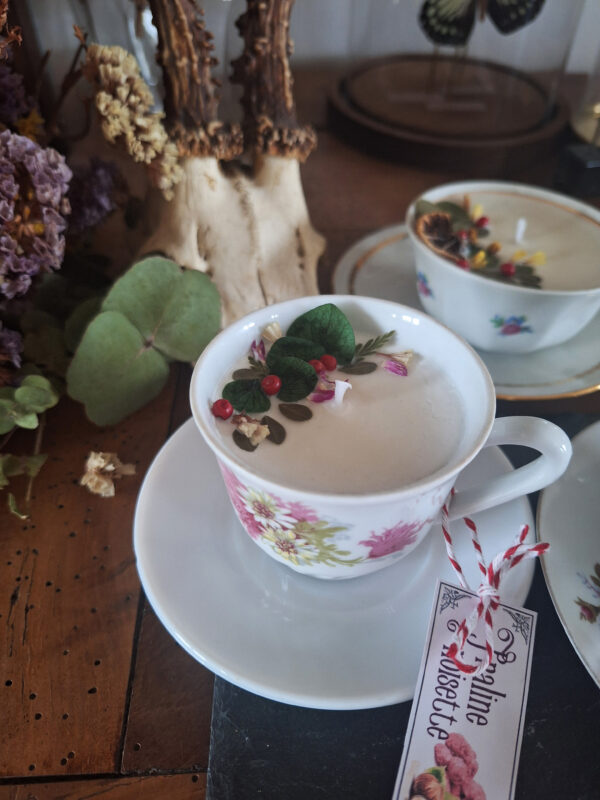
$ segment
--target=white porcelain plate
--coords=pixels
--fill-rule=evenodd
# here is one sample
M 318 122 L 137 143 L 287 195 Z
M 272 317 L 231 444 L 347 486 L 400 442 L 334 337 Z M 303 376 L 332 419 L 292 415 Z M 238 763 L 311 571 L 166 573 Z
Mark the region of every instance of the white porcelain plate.
M 538 539 L 550 542 L 550 548 L 542 558 L 542 565 L 548 588 L 560 619 L 575 649 L 596 683 L 600 686 L 600 618 L 591 622 L 582 617 L 578 599 L 592 606 L 600 607 L 600 575 L 595 574 L 595 565 L 600 565 L 600 421 L 585 429 L 573 439 L 573 456 L 568 468 L 558 481 L 543 491 L 538 510 Z
M 600 389 L 600 313 L 575 337 L 561 345 L 524 355 L 504 354 L 478 351 L 490 372 L 499 398 L 510 400 L 545 399 L 583 395 Z M 416 286 L 412 251 L 405 224 L 382 229 L 360 240 L 347 251 L 336 265 L 333 282 L 334 291 L 338 294 L 356 294 L 383 298 L 422 309 Z
M 302 575 L 271 559 L 245 534 L 232 510 L 214 458 L 190 419 L 173 436 L 157 455 L 140 490 L 134 524 L 134 541 L 138 569 L 148 599 L 165 627 L 192 656 L 224 679 L 264 697 L 301 706 L 325 709 L 355 709 L 382 706 L 412 698 L 438 576 L 453 580 L 439 526 L 435 526 L 418 549 L 398 563 L 368 576 L 342 581 L 325 581 Z M 487 559 L 510 543 L 524 522 L 534 527 L 528 501 L 523 498 L 475 516 Z M 487 448 L 467 467 L 458 484 L 464 486 L 511 470 L 510 464 L 498 448 Z M 503 600 L 522 606 L 530 585 L 534 565 L 529 560 L 509 574 L 503 587 Z M 478 573 L 467 528 L 457 521 L 452 528 L 459 556 L 468 579 L 476 583 Z

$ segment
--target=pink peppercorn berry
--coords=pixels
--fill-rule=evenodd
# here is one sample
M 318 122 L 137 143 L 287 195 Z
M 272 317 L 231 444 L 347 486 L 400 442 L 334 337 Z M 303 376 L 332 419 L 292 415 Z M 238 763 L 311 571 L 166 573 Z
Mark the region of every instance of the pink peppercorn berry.
M 232 416 L 233 410 L 233 405 L 227 400 L 222 398 L 215 401 L 212 405 L 211 410 L 214 416 L 221 418 L 225 420 Z
M 274 395 L 278 393 L 281 387 L 281 380 L 278 375 L 270 374 L 261 379 L 261 387 L 264 393 L 269 396 Z
M 308 363 L 313 367 L 318 374 L 324 371 L 325 371 L 325 367 L 322 361 L 318 359 L 311 359 Z
M 475 222 L 476 227 L 481 228 L 487 228 L 489 224 L 489 218 L 486 216 L 480 216 Z
M 516 269 L 515 265 L 511 262 L 506 262 L 500 265 L 500 270 L 502 275 L 506 277 L 511 277 L 515 275 Z
M 337 359 L 331 355 L 327 354 L 322 356 L 320 360 L 322 364 L 327 371 L 332 371 L 336 369 L 337 365 Z

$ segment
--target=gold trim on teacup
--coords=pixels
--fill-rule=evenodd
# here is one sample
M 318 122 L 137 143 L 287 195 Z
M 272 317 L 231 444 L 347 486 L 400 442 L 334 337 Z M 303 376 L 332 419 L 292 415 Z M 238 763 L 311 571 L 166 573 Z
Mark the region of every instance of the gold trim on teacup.
M 476 187 L 473 191 L 479 194 L 488 194 L 518 197 L 524 197 L 531 200 L 541 202 L 550 205 L 574 215 L 594 224 L 600 227 L 600 220 L 596 219 L 585 212 L 567 205 L 548 198 L 542 197 L 536 194 L 531 194 L 527 192 L 521 192 L 498 189 L 480 189 Z
M 402 231 L 381 241 L 369 249 L 359 258 L 353 266 L 349 278 L 348 286 L 350 294 L 356 294 L 355 289 L 355 282 L 359 272 L 365 265 L 368 260 L 376 253 L 389 245 L 402 240 L 408 237 L 408 231 Z

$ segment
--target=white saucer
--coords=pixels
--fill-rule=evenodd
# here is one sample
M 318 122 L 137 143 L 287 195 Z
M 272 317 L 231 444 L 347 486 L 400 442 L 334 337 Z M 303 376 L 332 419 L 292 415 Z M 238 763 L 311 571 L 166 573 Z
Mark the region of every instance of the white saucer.
M 478 351 L 489 370 L 495 385 L 498 398 L 509 400 L 528 400 L 573 397 L 600 390 L 600 313 L 584 330 L 565 344 L 524 355 L 511 355 Z M 342 257 L 336 266 L 333 281 L 334 293 L 365 295 L 396 301 L 413 307 L 422 308 L 416 288 L 412 251 L 405 224 L 382 229 L 358 241 Z
M 243 531 L 231 507 L 213 455 L 190 420 L 178 430 L 157 455 L 140 490 L 134 524 L 134 542 L 138 568 L 146 595 L 165 627 L 190 654 L 215 673 L 238 686 L 268 698 L 302 706 L 325 709 L 355 709 L 382 706 L 410 699 L 414 691 L 437 578 L 453 579 L 439 527 L 435 526 L 419 548 L 397 564 L 367 576 L 341 581 L 320 580 L 294 572 L 266 555 Z M 528 501 L 522 498 L 476 516 L 487 559 L 511 542 L 523 523 L 534 525 Z M 487 448 L 467 467 L 459 485 L 465 485 L 509 471 L 512 467 L 498 448 Z M 502 597 L 508 603 L 522 605 L 530 586 L 534 565 L 529 560 L 507 575 Z M 476 585 L 478 573 L 467 529 L 457 521 L 453 525 L 459 558 L 469 579 Z
M 543 569 L 549 591 L 560 619 L 575 649 L 594 680 L 600 687 L 600 620 L 592 624 L 580 618 L 580 608 L 575 601 L 579 598 L 595 606 L 600 605 L 600 587 L 594 585 L 590 578 L 594 573 L 594 565 L 600 563 L 600 494 L 598 490 L 600 483 L 600 422 L 596 422 L 573 438 L 573 456 L 567 469 L 558 481 L 543 491 L 538 510 L 538 536 L 552 546 L 542 558 Z

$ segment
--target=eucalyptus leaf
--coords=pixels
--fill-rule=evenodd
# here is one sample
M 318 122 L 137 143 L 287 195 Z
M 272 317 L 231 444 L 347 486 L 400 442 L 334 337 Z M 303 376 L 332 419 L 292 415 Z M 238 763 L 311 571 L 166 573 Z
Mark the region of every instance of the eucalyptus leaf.
M 258 445 L 251 443 L 250 439 L 239 431 L 240 430 L 234 429 L 232 436 L 233 440 L 237 446 L 244 450 L 248 452 L 252 452 L 256 449 Z
M 39 421 L 36 413 L 22 410 L 17 406 L 15 417 L 15 421 L 18 427 L 26 429 L 34 429 L 39 425 Z
M 357 375 L 361 375 L 368 374 L 373 372 L 377 369 L 377 365 L 375 362 L 363 361 L 358 361 L 357 363 L 350 365 L 341 368 L 341 371 L 348 374 Z
M 301 422 L 306 421 L 312 418 L 313 413 L 309 407 L 298 403 L 279 403 L 279 409 L 283 416 L 293 421 Z
M 473 221 L 466 210 L 461 206 L 451 201 L 442 201 L 435 204 L 437 209 L 451 216 L 453 230 L 470 229 L 473 225 Z
M 324 346 L 317 342 L 293 336 L 283 336 L 275 341 L 269 351 L 266 358 L 266 363 L 270 372 L 277 374 L 277 363 L 281 358 L 290 357 L 295 357 L 307 362 L 313 359 L 317 359 L 326 353 Z
M 279 445 L 283 443 L 286 437 L 286 431 L 284 426 L 272 417 L 265 415 L 260 421 L 262 425 L 267 425 L 269 429 L 269 434 L 266 438 L 275 444 Z
M 89 298 L 75 307 L 66 321 L 64 331 L 65 344 L 70 352 L 75 352 L 80 341 L 87 326 L 99 311 L 102 304 L 102 298 L 98 296 Z
M 297 337 L 315 342 L 323 346 L 325 353 L 333 355 L 340 365 L 349 363 L 354 356 L 355 344 L 354 332 L 348 319 L 338 307 L 331 303 L 327 303 L 310 310 L 299 317 L 289 326 L 287 333 L 287 337 Z
M 278 399 L 284 402 L 288 402 L 292 403 L 305 398 L 313 391 L 316 385 L 318 378 L 317 374 L 313 367 L 305 361 L 294 357 L 280 358 L 277 362 L 277 374 L 281 380 L 282 384 L 278 394 Z
M 232 378 L 235 380 L 260 379 L 266 375 L 265 369 L 261 371 L 256 368 L 241 368 L 233 371 Z
M 21 386 L 15 390 L 15 400 L 24 408 L 36 413 L 40 413 L 56 404 L 58 398 L 51 392 L 35 387 Z
M 17 403 L 25 409 L 37 413 L 41 413 L 46 410 L 53 407 L 58 403 L 59 397 L 49 380 L 42 376 L 38 375 L 28 375 L 23 380 L 20 387 L 14 390 L 14 398 Z
M 419 199 L 416 204 L 415 208 L 415 212 L 417 217 L 436 211 L 436 205 L 428 201 L 423 199 Z
M 222 396 L 231 403 L 235 410 L 242 412 L 253 413 L 261 413 L 270 410 L 270 399 L 265 395 L 260 386 L 260 381 L 256 379 L 233 380 L 225 385 L 222 391 Z
M 205 346 L 218 332 L 220 325 L 220 298 L 216 288 L 208 276 L 196 270 L 183 269 L 174 262 L 162 257 L 156 256 L 147 258 L 135 264 L 113 285 L 102 305 L 102 311 L 120 311 L 140 333 L 144 340 L 170 358 L 185 361 L 195 361 Z
M 63 332 L 60 328 L 53 325 L 47 325 L 35 330 L 32 330 L 25 334 L 23 352 L 25 358 L 47 371 L 63 377 L 69 364 L 69 355 L 67 351 Z
M 14 413 L 16 405 L 13 399 L 0 398 L 0 435 L 5 434 L 12 430 L 16 426 L 15 413 Z
M 124 315 L 115 311 L 103 311 L 89 324 L 67 372 L 67 391 L 72 398 L 84 403 L 88 417 L 98 425 L 115 424 L 147 403 L 161 390 L 167 380 L 169 369 L 164 357 L 153 348 L 148 347 L 144 337 Z
M 33 478 L 37 476 L 41 468 L 47 459 L 47 455 L 43 454 L 28 456 L 18 456 L 11 454 L 0 455 L 0 489 L 8 484 L 8 479 L 15 476 L 24 475 Z

